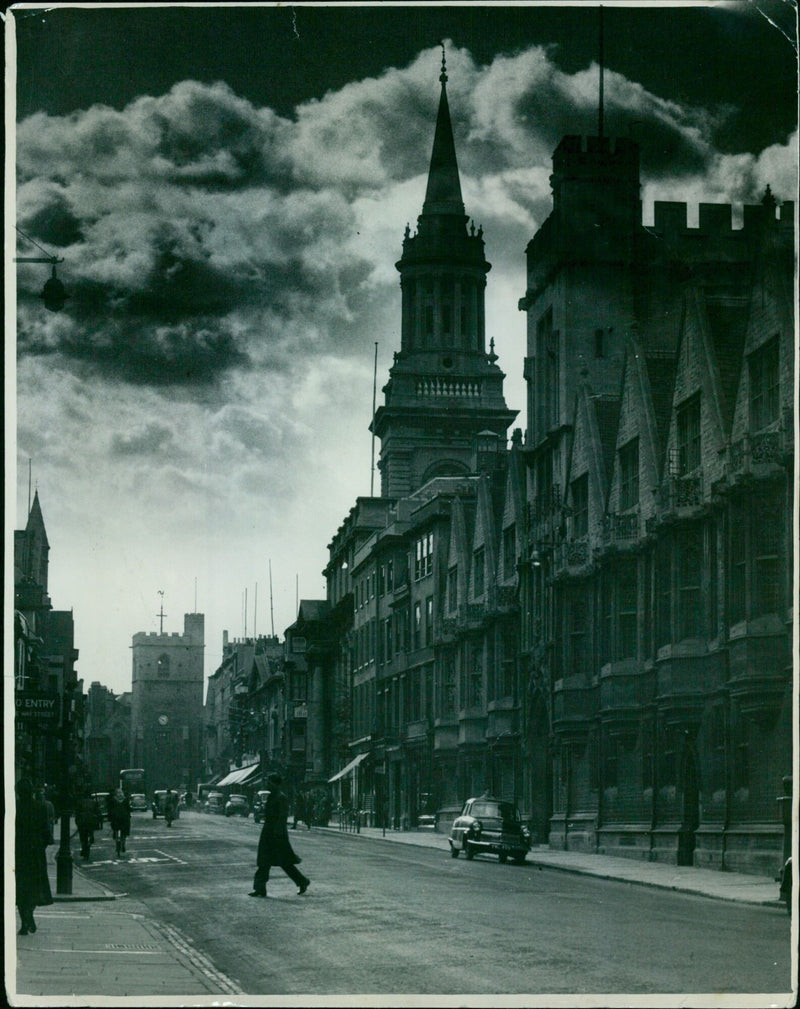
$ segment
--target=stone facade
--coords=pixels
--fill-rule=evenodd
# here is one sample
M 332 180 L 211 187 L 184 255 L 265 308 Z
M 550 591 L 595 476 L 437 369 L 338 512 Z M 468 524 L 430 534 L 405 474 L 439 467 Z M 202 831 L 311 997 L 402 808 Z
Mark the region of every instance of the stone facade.
M 686 228 L 686 205 L 656 203 L 653 228 L 640 224 L 635 144 L 567 137 L 554 154 L 554 211 L 528 246 L 528 289 L 519 306 L 528 313 L 527 377 L 530 409 L 525 451 L 529 474 L 525 553 L 521 557 L 523 673 L 539 703 L 538 736 L 547 738 L 551 780 L 527 779 L 528 794 L 547 791 L 551 845 L 742 871 L 775 873 L 782 861 L 783 829 L 776 799 L 791 768 L 791 696 L 793 397 L 793 206 L 776 207 L 768 192 L 761 206 L 744 208 L 744 227 L 732 229 L 730 206 L 700 205 L 699 228 Z M 619 182 L 610 196 L 605 188 L 616 173 Z

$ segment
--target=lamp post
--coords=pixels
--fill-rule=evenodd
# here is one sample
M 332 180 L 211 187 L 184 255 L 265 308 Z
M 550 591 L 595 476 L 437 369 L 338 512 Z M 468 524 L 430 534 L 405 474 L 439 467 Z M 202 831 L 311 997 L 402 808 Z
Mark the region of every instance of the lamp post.
M 59 848 L 56 857 L 56 889 L 58 894 L 72 895 L 73 869 L 73 862 L 70 843 L 70 776 L 69 772 L 71 761 L 71 684 L 65 684 L 62 696 L 61 755 L 61 783 L 60 838 Z

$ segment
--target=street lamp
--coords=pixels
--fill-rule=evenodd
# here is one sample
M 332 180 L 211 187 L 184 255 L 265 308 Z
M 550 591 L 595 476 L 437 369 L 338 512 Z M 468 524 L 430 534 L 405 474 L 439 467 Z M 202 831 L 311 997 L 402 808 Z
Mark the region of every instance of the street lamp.
M 72 894 L 73 870 L 73 862 L 70 843 L 70 813 L 71 799 L 70 774 L 71 742 L 71 714 L 72 700 L 71 696 L 73 684 L 64 684 L 62 699 L 61 758 L 61 806 L 60 839 L 59 848 L 55 858 L 56 864 L 56 888 L 58 894 Z
M 52 268 L 51 276 L 46 282 L 40 296 L 46 308 L 50 311 L 56 312 L 62 310 L 68 296 L 63 284 L 56 275 L 56 266 L 65 260 L 55 256 L 47 256 L 43 257 L 16 257 L 13 262 L 50 264 Z M 25 238 L 44 252 L 47 251 L 35 241 L 15 226 L 16 230 Z

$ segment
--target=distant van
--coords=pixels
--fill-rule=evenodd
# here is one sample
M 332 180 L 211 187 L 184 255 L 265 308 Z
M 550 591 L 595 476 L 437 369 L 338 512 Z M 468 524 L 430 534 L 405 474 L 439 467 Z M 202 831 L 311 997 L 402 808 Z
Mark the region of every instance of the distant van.
M 154 819 L 160 816 L 163 817 L 165 814 L 167 790 L 157 790 L 154 794 L 154 798 L 152 804 L 152 815 Z M 174 818 L 178 819 L 180 815 L 180 811 L 176 803 L 174 814 Z
M 207 797 L 202 808 L 205 813 L 224 814 L 225 796 L 219 792 L 210 792 Z

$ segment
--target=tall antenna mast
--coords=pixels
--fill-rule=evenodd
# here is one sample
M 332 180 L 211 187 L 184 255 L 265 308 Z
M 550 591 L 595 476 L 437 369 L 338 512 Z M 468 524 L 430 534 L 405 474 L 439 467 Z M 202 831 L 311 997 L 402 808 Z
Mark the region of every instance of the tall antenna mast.
M 371 466 L 370 494 L 371 498 L 374 494 L 375 449 L 375 425 L 376 399 L 377 367 L 378 341 L 375 341 L 374 369 L 372 409 L 372 423 Z
M 603 8 L 601 4 L 599 7 L 599 99 L 598 122 L 598 135 L 601 139 L 604 134 L 604 39 L 603 16 Z
M 157 590 L 160 597 L 161 597 L 160 604 L 160 610 L 158 615 L 160 620 L 160 625 L 159 634 L 163 634 L 163 620 L 166 615 L 163 610 L 163 604 L 164 590 Z
M 271 628 L 271 634 L 273 638 L 275 636 L 274 625 L 273 598 L 272 581 L 271 558 L 269 561 L 269 574 L 270 596 L 270 606 Z
M 254 609 L 253 628 L 253 635 L 254 639 L 257 638 L 257 599 L 258 583 L 255 583 Z

